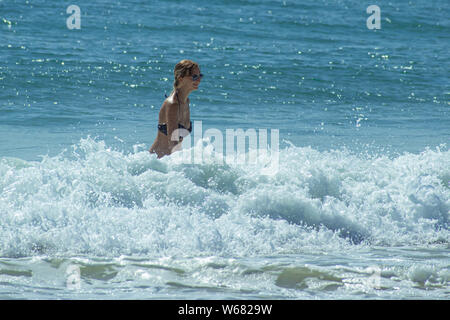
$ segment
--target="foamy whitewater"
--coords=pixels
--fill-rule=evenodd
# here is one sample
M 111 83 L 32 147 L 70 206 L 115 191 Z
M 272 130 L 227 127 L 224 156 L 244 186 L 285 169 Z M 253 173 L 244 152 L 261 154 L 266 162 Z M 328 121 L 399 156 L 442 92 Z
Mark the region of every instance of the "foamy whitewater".
M 450 159 L 449 0 L 378 1 L 369 3 L 353 0 L 105 1 L 0 0 L 0 299 L 448 299 L 450 274 Z M 203 77 L 198 89 L 190 94 L 190 115 L 195 128 L 183 142 L 184 152 L 201 156 L 202 161 L 187 163 L 181 152 L 159 159 L 147 152 L 157 135 L 158 114 L 165 95 L 171 93 L 174 67 L 182 58 L 198 61 Z M 214 140 L 206 138 L 209 129 L 225 138 L 227 130 L 267 130 L 267 150 L 278 160 L 273 168 L 266 161 L 223 161 Z M 368 5 L 379 6 L 379 29 L 368 28 Z M 249 139 L 241 158 L 250 160 L 255 153 Z M 79 29 L 73 28 L 78 16 L 69 7 L 79 7 Z M 272 130 L 277 130 L 280 141 L 272 139 Z
M 291 147 L 281 150 L 279 171 L 271 176 L 261 174 L 257 166 L 216 164 L 210 156 L 204 165 L 182 164 L 175 156 L 157 160 L 139 145 L 129 154 L 109 149 L 104 142 L 87 138 L 62 154 L 36 162 L 4 157 L 0 162 L 0 209 L 2 216 L 0 239 L 1 277 L 16 279 L 14 286 L 3 279 L 1 286 L 2 297 L 101 297 L 101 292 L 113 290 L 113 297 L 180 298 L 199 298 L 205 295 L 220 298 L 273 298 L 346 297 L 444 297 L 448 288 L 448 249 L 449 243 L 448 214 L 450 206 L 450 153 L 447 149 L 428 150 L 418 155 L 406 153 L 395 158 L 358 156 L 345 151 L 319 152 L 311 148 Z M 83 281 L 76 290 L 67 286 L 67 272 L 77 265 Z M 41 279 L 43 270 L 48 270 L 47 276 Z

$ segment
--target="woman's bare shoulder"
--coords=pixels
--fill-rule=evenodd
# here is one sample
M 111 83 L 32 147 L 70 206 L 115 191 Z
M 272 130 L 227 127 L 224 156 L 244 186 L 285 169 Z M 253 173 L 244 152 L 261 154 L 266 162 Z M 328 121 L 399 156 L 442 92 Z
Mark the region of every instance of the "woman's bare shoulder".
M 165 118 L 167 117 L 172 118 L 177 117 L 176 115 L 178 114 L 179 110 L 177 101 L 173 101 L 172 99 L 168 98 L 163 102 L 163 104 L 160 110 L 160 115 Z M 167 121 L 169 121 L 169 119 L 164 120 Z
M 169 97 L 165 99 L 161 107 L 161 110 L 169 108 L 170 109 L 174 107 L 174 106 L 178 106 L 178 105 L 177 101 L 170 97 Z

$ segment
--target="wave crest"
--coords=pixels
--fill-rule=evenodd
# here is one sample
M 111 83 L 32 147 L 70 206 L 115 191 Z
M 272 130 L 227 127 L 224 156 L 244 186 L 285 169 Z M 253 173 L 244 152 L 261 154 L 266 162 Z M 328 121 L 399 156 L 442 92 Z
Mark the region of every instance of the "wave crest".
M 348 247 L 355 245 L 385 245 L 389 246 L 449 242 L 448 214 L 450 207 L 450 152 L 446 150 L 426 150 L 420 154 L 404 154 L 392 159 L 385 156 L 365 157 L 342 150 L 320 152 L 311 148 L 290 147 L 279 151 L 279 171 L 274 175 L 266 176 L 262 166 L 241 164 L 233 166 L 212 161 L 202 164 L 182 164 L 174 156 L 158 160 L 137 145 L 134 152 L 128 154 L 108 148 L 104 142 L 88 138 L 75 145 L 72 152 L 34 162 L 11 158 L 0 159 L 0 205 L 1 216 L 0 256 L 24 256 L 46 253 L 92 253 L 102 255 L 113 255 L 142 253 L 158 255 L 163 254 L 264 254 Z

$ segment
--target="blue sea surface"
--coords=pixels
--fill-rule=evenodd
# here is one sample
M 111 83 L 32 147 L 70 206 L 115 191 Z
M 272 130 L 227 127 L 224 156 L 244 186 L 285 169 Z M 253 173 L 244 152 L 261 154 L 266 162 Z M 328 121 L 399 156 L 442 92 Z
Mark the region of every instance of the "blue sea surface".
M 450 135 L 450 4 L 447 0 L 387 1 L 326 0 L 284 1 L 269 0 L 193 1 L 88 1 L 0 0 L 0 299 L 448 299 L 450 274 L 450 153 L 448 146 Z M 157 135 L 158 112 L 166 94 L 171 93 L 174 65 L 182 59 L 194 59 L 204 75 L 199 89 L 190 95 L 191 121 L 201 121 L 202 130 L 217 129 L 225 135 L 227 129 L 279 130 L 278 171 L 268 177 L 261 166 L 246 163 L 228 164 L 212 159 L 199 164 L 180 163 L 175 156 L 158 159 L 147 151 Z M 380 29 L 368 29 L 366 8 L 374 4 L 380 7 Z M 80 7 L 80 29 L 68 28 L 69 5 Z M 199 145 L 183 143 L 183 148 L 198 152 Z

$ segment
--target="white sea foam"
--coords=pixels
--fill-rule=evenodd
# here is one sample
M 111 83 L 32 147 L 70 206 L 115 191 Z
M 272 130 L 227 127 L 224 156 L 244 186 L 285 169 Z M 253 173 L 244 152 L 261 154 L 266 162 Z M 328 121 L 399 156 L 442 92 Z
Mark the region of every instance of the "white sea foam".
M 104 142 L 88 138 L 75 145 L 72 152 L 45 158 L 38 162 L 29 162 L 18 159 L 0 159 L 0 256 L 17 257 L 39 254 L 89 254 L 110 256 L 140 254 L 156 255 L 242 255 L 284 253 L 296 253 L 309 250 L 350 249 L 354 246 L 380 245 L 387 246 L 425 244 L 440 242 L 450 243 L 448 217 L 450 205 L 450 150 L 426 150 L 420 154 L 405 154 L 392 159 L 385 156 L 368 158 L 341 151 L 320 152 L 310 148 L 291 147 L 280 150 L 279 171 L 274 175 L 266 176 L 262 168 L 255 165 L 230 165 L 209 161 L 203 164 L 183 164 L 174 157 L 164 157 L 160 161 L 138 146 L 129 154 L 109 149 Z

